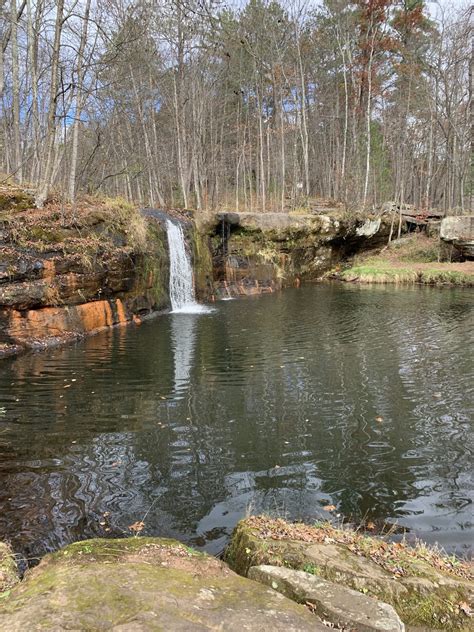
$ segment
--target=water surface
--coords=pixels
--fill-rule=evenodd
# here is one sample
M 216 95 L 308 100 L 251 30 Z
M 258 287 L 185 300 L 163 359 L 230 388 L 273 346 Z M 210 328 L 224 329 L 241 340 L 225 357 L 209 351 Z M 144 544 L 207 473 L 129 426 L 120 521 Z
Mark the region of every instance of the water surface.
M 32 558 L 83 537 L 129 534 L 128 526 L 143 519 L 144 534 L 172 536 L 215 553 L 221 552 L 236 521 L 247 513 L 265 511 L 291 518 L 315 520 L 328 516 L 323 507 L 334 504 L 341 518 L 394 520 L 416 535 L 464 555 L 472 537 L 472 355 L 472 294 L 469 290 L 319 285 L 259 297 L 218 303 L 214 312 L 204 315 L 168 314 L 135 327 L 118 329 L 91 338 L 79 344 L 3 361 L 0 367 L 0 539 L 10 539 L 15 549 Z

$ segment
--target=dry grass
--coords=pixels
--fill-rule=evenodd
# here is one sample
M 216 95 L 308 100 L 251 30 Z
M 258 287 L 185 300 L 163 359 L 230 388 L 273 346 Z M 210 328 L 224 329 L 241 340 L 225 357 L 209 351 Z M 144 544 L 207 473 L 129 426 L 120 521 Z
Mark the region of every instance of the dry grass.
M 265 516 L 250 516 L 245 522 L 259 538 L 274 540 L 293 540 L 305 542 L 330 543 L 336 543 L 346 546 L 351 552 L 368 558 L 395 576 L 404 576 L 412 573 L 417 574 L 420 561 L 437 571 L 450 574 L 465 579 L 474 579 L 471 565 L 452 556 L 446 556 L 439 548 L 429 546 L 421 541 L 412 546 L 404 542 L 392 542 L 387 540 L 388 532 L 385 537 L 375 537 L 361 531 L 347 528 L 338 527 L 329 522 L 322 522 L 312 526 L 301 523 L 289 523 L 282 519 L 275 519 Z
M 3 217 L 8 240 L 12 246 L 38 252 L 57 251 L 65 255 L 76 254 L 86 259 L 93 257 L 98 253 L 110 253 L 120 248 L 137 253 L 146 251 L 147 241 L 147 224 L 136 206 L 120 198 L 109 198 L 85 196 L 74 206 L 65 204 L 52 200 L 42 209 L 30 208 L 17 210 L 13 205 Z

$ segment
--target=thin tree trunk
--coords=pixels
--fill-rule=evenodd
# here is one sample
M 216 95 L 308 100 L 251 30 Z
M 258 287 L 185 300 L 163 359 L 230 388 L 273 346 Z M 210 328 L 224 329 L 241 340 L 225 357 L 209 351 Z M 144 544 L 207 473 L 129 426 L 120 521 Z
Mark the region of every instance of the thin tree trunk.
M 77 59 L 77 77 L 76 100 L 75 118 L 73 126 L 72 140 L 71 161 L 69 177 L 69 201 L 74 204 L 75 200 L 76 177 L 79 139 L 79 130 L 84 102 L 83 90 L 84 68 L 84 54 L 87 38 L 90 8 L 91 4 L 91 0 L 86 0 L 86 5 L 83 20 L 83 25 L 79 49 Z
M 56 116 L 57 98 L 59 75 L 59 60 L 61 41 L 61 37 L 63 22 L 64 0 L 57 0 L 56 7 L 55 33 L 52 53 L 51 66 L 50 96 L 48 114 L 47 131 L 45 145 L 45 167 L 40 188 L 36 202 L 38 207 L 42 207 L 48 195 L 51 184 L 51 180 L 53 165 L 54 151 L 56 128 Z
M 16 0 L 11 0 L 11 31 L 12 53 L 12 82 L 13 104 L 13 131 L 14 153 L 14 171 L 17 180 L 21 185 L 23 178 L 22 156 L 21 147 L 20 122 L 20 95 L 18 44 L 18 35 L 17 12 Z
M 374 48 L 374 43 L 375 33 L 372 37 L 368 68 L 368 90 L 367 101 L 366 124 L 366 161 L 365 176 L 363 200 L 363 207 L 366 207 L 368 192 L 370 170 L 371 150 L 371 122 L 372 88 L 372 64 Z

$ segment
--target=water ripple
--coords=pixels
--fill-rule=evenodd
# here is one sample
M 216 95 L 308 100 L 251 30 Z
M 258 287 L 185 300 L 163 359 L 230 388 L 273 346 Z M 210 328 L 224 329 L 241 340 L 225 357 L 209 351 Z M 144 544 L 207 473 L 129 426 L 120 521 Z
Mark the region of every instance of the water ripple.
M 397 521 L 424 538 L 463 553 L 472 537 L 473 374 L 469 344 L 473 335 L 472 292 L 453 290 L 318 286 L 261 297 L 219 303 L 214 312 L 203 317 L 187 314 L 162 316 L 137 328 L 105 332 L 74 346 L 4 361 L 0 377 L 0 538 L 11 539 L 16 549 L 34 557 L 80 537 L 128 534 L 128 525 L 146 516 L 145 533 L 176 537 L 218 553 L 235 523 L 248 509 L 313 520 L 328 517 L 323 506 L 335 505 L 339 514 L 356 519 L 364 516 Z

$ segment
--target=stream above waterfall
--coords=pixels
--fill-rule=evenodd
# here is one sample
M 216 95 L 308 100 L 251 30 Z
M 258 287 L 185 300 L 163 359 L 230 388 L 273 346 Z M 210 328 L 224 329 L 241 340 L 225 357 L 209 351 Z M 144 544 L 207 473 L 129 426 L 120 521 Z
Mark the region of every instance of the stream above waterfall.
M 473 334 L 472 297 L 470 290 L 323 284 L 220 303 L 208 314 L 165 314 L 136 327 L 109 330 L 74 345 L 4 360 L 0 376 L 0 536 L 29 559 L 83 537 L 130 535 L 129 525 L 144 520 L 144 534 L 174 537 L 217 554 L 222 550 L 235 523 L 248 512 L 266 512 L 292 519 L 379 520 L 397 523 L 415 535 L 463 556 L 472 540 L 472 356 L 468 347 Z

